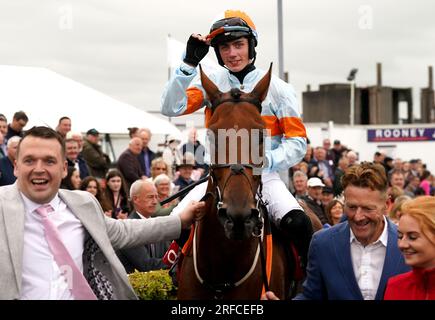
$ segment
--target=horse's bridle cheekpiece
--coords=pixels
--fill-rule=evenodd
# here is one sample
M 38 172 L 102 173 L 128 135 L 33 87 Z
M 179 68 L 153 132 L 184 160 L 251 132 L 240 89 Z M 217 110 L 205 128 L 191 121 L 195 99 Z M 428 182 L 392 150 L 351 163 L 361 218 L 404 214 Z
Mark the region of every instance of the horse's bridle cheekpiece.
M 219 219 L 224 226 L 225 221 L 231 220 L 231 217 L 228 216 L 225 208 L 223 207 L 224 201 L 223 197 L 224 191 L 229 181 L 233 176 L 238 175 L 243 175 L 247 180 L 250 186 L 250 189 L 253 190 L 253 188 L 251 180 L 246 173 L 246 169 L 254 170 L 254 166 L 249 164 L 212 164 L 210 167 L 210 179 L 215 191 L 212 195 L 214 196 L 218 214 Z M 252 213 L 251 218 L 257 220 L 258 222 L 254 230 L 253 236 L 258 237 L 260 236 L 263 225 L 262 209 L 261 205 L 267 205 L 263 199 L 262 194 L 262 183 L 260 179 L 259 186 L 257 192 L 253 191 L 254 195 L 254 198 L 257 198 L 256 208 L 252 209 Z M 223 185 L 222 190 L 219 186 L 218 181 L 214 172 L 216 170 L 226 168 L 230 168 L 231 172 L 229 177 L 225 181 Z

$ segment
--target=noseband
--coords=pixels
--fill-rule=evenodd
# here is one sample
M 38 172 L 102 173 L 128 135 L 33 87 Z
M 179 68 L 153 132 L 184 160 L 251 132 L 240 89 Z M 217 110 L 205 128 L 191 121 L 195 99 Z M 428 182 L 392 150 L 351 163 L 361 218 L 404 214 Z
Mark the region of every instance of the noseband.
M 218 214 L 221 218 L 231 219 L 226 212 L 226 208 L 223 208 L 224 202 L 223 195 L 229 181 L 233 176 L 240 175 L 244 176 L 248 182 L 250 189 L 253 194 L 254 198 L 257 197 L 257 199 L 255 211 L 255 218 L 260 219 L 261 205 L 265 203 L 262 198 L 262 183 L 261 179 L 257 191 L 254 191 L 250 177 L 247 174 L 245 169 L 249 169 L 254 170 L 255 167 L 249 164 L 212 164 L 210 167 L 210 176 L 211 182 L 214 187 L 214 194 L 216 206 Z M 227 179 L 225 181 L 221 190 L 219 186 L 218 180 L 215 174 L 215 170 L 225 168 L 230 168 L 231 172 Z M 258 237 L 261 226 L 254 235 Z

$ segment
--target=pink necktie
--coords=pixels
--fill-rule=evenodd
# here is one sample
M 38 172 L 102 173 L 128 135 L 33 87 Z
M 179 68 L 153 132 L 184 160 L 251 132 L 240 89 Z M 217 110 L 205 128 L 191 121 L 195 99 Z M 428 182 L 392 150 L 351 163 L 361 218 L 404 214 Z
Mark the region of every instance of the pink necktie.
M 68 286 L 75 299 L 80 300 L 95 300 L 97 299 L 82 273 L 76 265 L 61 239 L 57 227 L 49 220 L 48 215 L 50 212 L 54 211 L 50 204 L 39 207 L 36 211 L 42 218 L 43 225 L 45 230 L 45 234 L 48 245 L 54 257 L 54 258 L 62 273 L 68 281 Z

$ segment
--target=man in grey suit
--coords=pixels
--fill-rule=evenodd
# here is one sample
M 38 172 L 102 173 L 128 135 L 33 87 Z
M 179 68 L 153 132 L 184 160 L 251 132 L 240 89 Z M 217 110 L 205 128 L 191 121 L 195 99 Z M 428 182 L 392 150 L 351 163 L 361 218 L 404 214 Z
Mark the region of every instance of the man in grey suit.
M 137 247 L 122 249 L 117 252 L 119 258 L 125 268 L 127 273 L 131 273 L 136 270 L 144 272 L 152 270 L 157 270 L 167 268 L 162 259 L 171 243 L 170 241 L 158 241 L 160 242 L 150 243 Z M 137 180 L 131 185 L 130 192 L 130 198 L 134 206 L 134 209 L 129 216 L 128 219 L 155 219 L 150 217 L 155 213 L 158 200 L 158 194 L 153 182 L 142 180 Z
M 116 255 L 114 249 L 137 246 L 147 243 L 178 238 L 182 228 L 188 228 L 195 217 L 199 215 L 204 203 L 193 203 L 179 216 L 169 216 L 146 220 L 133 219 L 123 220 L 115 220 L 106 217 L 96 199 L 87 192 L 77 191 L 59 190 L 60 182 L 67 173 L 67 165 L 63 140 L 54 130 L 46 127 L 35 127 L 26 132 L 18 147 L 14 173 L 18 179 L 15 184 L 0 188 L 0 293 L 0 299 L 80 299 L 75 296 L 75 289 L 68 280 L 71 275 L 65 265 L 58 266 L 59 255 L 54 253 L 53 246 L 49 239 L 48 233 L 55 234 L 46 227 L 47 220 L 57 231 L 57 237 L 66 249 L 73 266 L 67 266 L 77 271 L 95 299 L 137 299 L 122 265 Z M 41 217 L 41 207 L 51 208 Z

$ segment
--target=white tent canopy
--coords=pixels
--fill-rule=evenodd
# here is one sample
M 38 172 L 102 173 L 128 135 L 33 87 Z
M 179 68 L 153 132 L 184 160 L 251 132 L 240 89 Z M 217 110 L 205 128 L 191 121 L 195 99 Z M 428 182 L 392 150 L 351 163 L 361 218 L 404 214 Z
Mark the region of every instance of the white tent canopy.
M 180 131 L 171 123 L 130 105 L 119 101 L 84 85 L 44 68 L 0 65 L 0 112 L 6 115 L 11 122 L 14 112 L 21 110 L 28 114 L 29 120 L 25 130 L 35 125 L 45 125 L 55 128 L 60 117 L 67 116 L 72 119 L 72 130 L 76 132 L 84 132 L 95 127 L 100 133 L 128 133 L 128 127 L 149 128 L 153 134 L 173 134 L 177 136 L 181 135 Z

